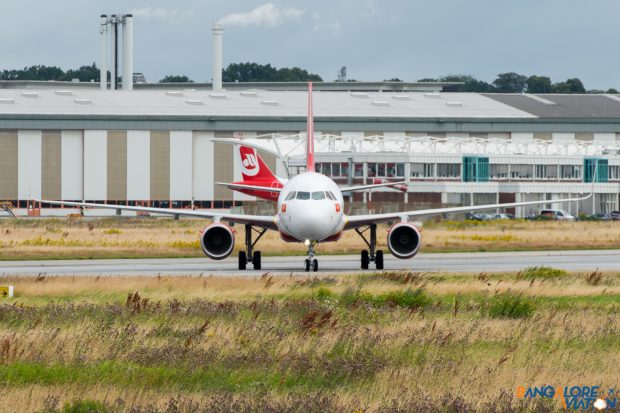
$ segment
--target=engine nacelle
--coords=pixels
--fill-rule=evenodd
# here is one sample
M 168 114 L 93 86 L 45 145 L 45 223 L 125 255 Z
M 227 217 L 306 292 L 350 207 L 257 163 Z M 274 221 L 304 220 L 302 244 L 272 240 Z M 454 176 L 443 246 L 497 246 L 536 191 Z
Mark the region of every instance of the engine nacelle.
M 210 258 L 216 260 L 220 260 L 226 258 L 232 253 L 235 242 L 234 232 L 226 225 L 219 223 L 213 223 L 205 228 L 200 237 L 200 243 L 203 253 Z
M 387 238 L 388 247 L 391 253 L 396 257 L 400 259 L 406 259 L 411 258 L 416 255 L 420 248 L 421 244 L 421 235 L 418 229 L 414 225 L 407 223 L 401 223 L 396 224 L 390 228 Z

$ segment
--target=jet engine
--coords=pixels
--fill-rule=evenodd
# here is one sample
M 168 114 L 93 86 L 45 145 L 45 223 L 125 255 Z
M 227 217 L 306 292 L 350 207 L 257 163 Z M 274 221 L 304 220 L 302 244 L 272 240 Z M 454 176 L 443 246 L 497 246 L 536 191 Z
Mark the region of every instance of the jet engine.
M 233 250 L 235 239 L 233 231 L 226 225 L 219 223 L 213 223 L 205 228 L 200 237 L 200 243 L 202 250 L 206 256 L 215 260 L 220 260 L 229 256 Z
M 411 258 L 416 255 L 420 248 L 421 244 L 421 235 L 417 228 L 411 224 L 403 222 L 396 224 L 390 228 L 387 238 L 388 247 L 391 253 L 396 257 L 400 259 L 406 259 Z

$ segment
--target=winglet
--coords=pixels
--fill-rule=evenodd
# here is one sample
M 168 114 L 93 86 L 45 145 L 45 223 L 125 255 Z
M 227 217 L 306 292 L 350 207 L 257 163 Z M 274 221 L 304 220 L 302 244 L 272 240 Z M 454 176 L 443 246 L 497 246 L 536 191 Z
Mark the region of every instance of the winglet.
M 312 90 L 312 82 L 308 82 L 308 105 L 307 128 L 307 153 L 306 172 L 315 172 L 314 149 L 314 134 L 313 113 Z

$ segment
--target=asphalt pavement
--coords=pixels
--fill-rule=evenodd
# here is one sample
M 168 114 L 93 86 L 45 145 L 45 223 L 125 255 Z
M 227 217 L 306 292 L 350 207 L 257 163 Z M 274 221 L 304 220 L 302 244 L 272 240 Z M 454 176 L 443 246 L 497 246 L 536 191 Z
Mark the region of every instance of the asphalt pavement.
M 0 275 L 152 275 L 223 275 L 227 276 L 242 275 L 252 276 L 261 275 L 265 273 L 285 275 L 294 274 L 303 274 L 303 256 L 262 256 L 262 270 L 251 270 L 241 271 L 237 269 L 237 258 L 232 256 L 222 261 L 215 261 L 205 258 L 152 259 L 67 260 L 27 261 L 0 261 Z M 570 250 L 564 251 L 508 252 L 438 253 L 422 253 L 409 260 L 399 260 L 386 253 L 385 258 L 385 270 L 399 270 L 403 269 L 426 272 L 491 272 L 514 271 L 533 266 L 547 266 L 569 270 L 620 270 L 620 250 Z M 358 255 L 319 256 L 319 273 L 360 273 L 360 259 Z M 374 271 L 371 262 L 371 269 L 366 271 Z

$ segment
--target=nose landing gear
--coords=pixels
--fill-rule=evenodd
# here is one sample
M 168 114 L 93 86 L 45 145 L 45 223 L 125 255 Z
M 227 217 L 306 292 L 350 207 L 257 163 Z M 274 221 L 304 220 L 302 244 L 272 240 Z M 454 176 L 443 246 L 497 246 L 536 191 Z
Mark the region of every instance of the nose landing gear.
M 355 228 L 355 230 L 369 247 L 369 250 L 361 250 L 361 269 L 369 269 L 369 263 L 373 261 L 375 262 L 376 269 L 380 270 L 384 270 L 384 258 L 382 250 L 376 250 L 376 224 L 371 224 L 363 229 Z M 369 241 L 364 234 L 370 230 L 370 239 Z
M 248 263 L 252 263 L 254 270 L 261 270 L 261 251 L 253 251 L 254 246 L 265 233 L 267 229 L 262 227 L 256 228 L 251 225 L 247 224 L 245 226 L 245 251 L 240 251 L 238 258 L 238 266 L 239 270 L 245 270 Z M 252 232 L 256 232 L 258 235 L 254 241 L 252 239 Z
M 307 272 L 311 271 L 315 272 L 318 271 L 318 261 L 314 256 L 314 246 L 317 244 L 313 241 L 306 240 L 305 244 L 308 248 L 308 257 L 305 261 L 305 271 Z

